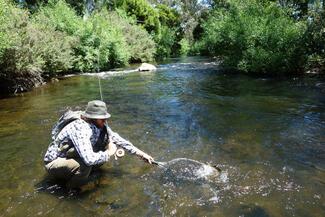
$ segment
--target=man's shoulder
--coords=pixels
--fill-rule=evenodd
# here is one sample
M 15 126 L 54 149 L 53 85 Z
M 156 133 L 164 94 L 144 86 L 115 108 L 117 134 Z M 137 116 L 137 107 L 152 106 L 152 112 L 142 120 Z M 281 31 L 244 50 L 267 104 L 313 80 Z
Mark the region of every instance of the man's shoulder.
M 66 126 L 67 130 L 87 131 L 91 131 L 92 130 L 89 123 L 88 123 L 82 119 L 79 118 L 75 120 L 70 123 Z

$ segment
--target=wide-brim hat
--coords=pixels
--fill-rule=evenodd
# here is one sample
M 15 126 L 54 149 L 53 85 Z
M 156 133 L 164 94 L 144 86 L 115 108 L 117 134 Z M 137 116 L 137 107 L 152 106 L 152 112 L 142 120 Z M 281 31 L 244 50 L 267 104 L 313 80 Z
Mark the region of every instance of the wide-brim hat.
M 105 103 L 105 102 L 98 100 L 94 100 L 89 102 L 86 108 L 86 109 L 82 115 L 87 118 L 92 119 L 107 119 L 112 116 L 107 112 L 107 107 Z

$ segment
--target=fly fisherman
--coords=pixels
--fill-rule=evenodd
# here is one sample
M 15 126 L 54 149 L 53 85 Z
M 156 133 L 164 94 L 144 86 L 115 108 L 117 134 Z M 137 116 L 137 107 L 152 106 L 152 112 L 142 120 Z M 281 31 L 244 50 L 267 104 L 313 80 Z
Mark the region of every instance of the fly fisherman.
M 152 164 L 153 158 L 149 155 L 137 148 L 131 143 L 121 137 L 110 129 L 105 123 L 110 116 L 107 110 L 106 104 L 102 101 L 99 100 L 89 101 L 85 112 L 74 112 L 70 111 L 63 115 L 55 126 L 52 131 L 52 141 L 44 157 L 45 167 L 50 176 L 59 179 L 67 181 L 67 187 L 77 187 L 85 183 L 89 175 L 94 167 L 98 167 L 108 161 L 112 156 L 116 155 L 117 146 L 126 150 L 130 153 L 138 156 Z

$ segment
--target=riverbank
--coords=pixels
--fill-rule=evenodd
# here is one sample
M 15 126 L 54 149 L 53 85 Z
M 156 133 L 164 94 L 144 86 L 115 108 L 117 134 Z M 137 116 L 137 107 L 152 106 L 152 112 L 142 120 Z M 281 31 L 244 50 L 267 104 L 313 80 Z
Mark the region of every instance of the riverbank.
M 126 0 L 109 3 L 97 4 L 91 11 L 88 4 L 96 4 L 88 1 L 79 5 L 69 1 L 60 0 L 52 1 L 39 5 L 31 2 L 15 4 L 8 0 L 0 0 L 0 93 L 14 93 L 26 91 L 39 86 L 52 79 L 70 73 L 80 73 L 110 70 L 117 67 L 124 67 L 131 63 L 151 61 L 170 56 L 203 55 L 216 56 L 222 60 L 222 68 L 230 68 L 245 74 L 265 76 L 283 76 L 294 77 L 308 72 L 324 74 L 325 59 L 324 38 L 322 34 L 325 24 L 323 4 L 312 4 L 302 6 L 308 10 L 301 11 L 300 5 L 282 4 L 270 1 L 262 2 L 251 0 L 228 0 L 201 6 L 199 2 L 197 7 L 181 6 L 179 11 L 173 6 L 162 4 L 155 5 L 146 0 L 138 1 L 130 1 Z M 197 17 L 192 17 L 195 22 L 187 23 L 190 7 L 196 10 L 194 14 L 203 14 Z M 294 12 L 295 16 L 289 15 Z M 243 28 L 244 24 L 248 27 Z
M 29 76 L 25 78 L 26 77 L 15 77 L 10 80 L 10 78 L 4 79 L 0 79 L 0 97 L 4 97 L 20 93 L 31 91 L 35 88 L 40 87 L 49 83 L 55 83 L 73 76 L 94 76 L 102 78 L 105 78 L 109 76 L 132 73 L 133 72 L 152 72 L 157 70 L 156 66 L 152 64 L 146 63 L 139 64 L 133 64 L 123 68 L 117 68 L 113 70 L 107 71 L 96 72 L 88 73 L 81 73 L 67 74 L 60 76 L 43 78 L 41 77 L 33 77 Z
M 76 13 L 77 12 L 64 1 L 52 1 L 39 7 L 38 10 L 32 13 L 27 10 L 22 8 L 7 0 L 0 0 L 0 29 L 1 33 L 0 52 L 0 91 L 3 93 L 13 93 L 27 91 L 39 86 L 52 79 L 73 72 L 73 73 L 94 72 L 98 69 L 102 71 L 125 66 L 131 63 L 138 62 L 153 61 L 156 50 L 156 43 L 146 30 L 132 22 L 128 18 L 121 15 L 116 11 L 101 10 L 93 14 L 86 19 Z
M 14 94 L 26 92 L 31 91 L 36 88 L 53 83 L 59 82 L 68 78 L 68 77 L 84 75 L 93 76 L 104 78 L 111 76 L 130 73 L 139 71 L 141 64 L 131 64 L 128 67 L 118 68 L 108 71 L 95 72 L 87 73 L 61 73 L 65 75 L 50 77 L 45 78 L 37 76 L 17 77 L 6 79 L 0 79 L 0 90 L 2 98 L 10 96 Z M 308 71 L 302 74 L 298 73 L 295 75 L 288 75 L 284 74 L 275 76 L 270 74 L 250 73 L 248 74 L 244 72 L 238 70 L 232 69 L 226 69 L 221 66 L 221 61 L 215 58 L 203 57 L 196 56 L 198 57 L 191 57 L 181 58 L 186 61 L 193 59 L 195 60 L 200 59 L 205 59 L 210 61 L 202 64 L 206 64 L 210 67 L 213 67 L 214 69 L 227 74 L 235 76 L 239 74 L 244 74 L 253 78 L 260 79 L 272 79 L 289 80 L 296 79 L 300 77 L 305 77 L 309 78 L 314 77 L 321 79 L 325 76 L 320 69 L 316 69 Z M 177 60 L 178 58 L 171 58 L 161 62 L 162 66 L 158 66 L 159 70 L 166 63 Z M 199 65 L 203 63 L 198 62 Z

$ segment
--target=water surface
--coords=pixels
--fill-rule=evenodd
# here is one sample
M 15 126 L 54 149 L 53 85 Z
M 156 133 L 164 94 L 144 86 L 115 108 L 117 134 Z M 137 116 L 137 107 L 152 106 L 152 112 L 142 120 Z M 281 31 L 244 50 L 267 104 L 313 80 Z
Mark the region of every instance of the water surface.
M 325 178 L 325 79 L 313 76 L 301 77 L 288 79 L 258 78 L 222 72 L 212 60 L 201 58 L 189 58 L 185 59 L 174 59 L 158 66 L 158 71 L 154 72 L 103 73 L 101 81 L 103 91 L 104 101 L 109 104 L 109 112 L 113 115 L 109 122 L 114 130 L 140 148 L 150 153 L 159 161 L 167 161 L 181 157 L 193 159 L 222 168 L 220 176 L 206 179 L 197 174 L 199 178 L 186 178 L 157 167 L 147 165 L 135 157 L 129 155 L 105 165 L 102 170 L 92 175 L 86 190 L 80 194 L 68 192 L 60 186 L 49 182 L 43 167 L 42 159 L 50 139 L 50 129 L 59 117 L 67 108 L 84 109 L 87 102 L 99 98 L 98 80 L 96 76 L 77 76 L 67 78 L 57 83 L 52 83 L 28 93 L 0 100 L 0 196 L 0 216 L 35 216 L 39 215 L 56 216 L 325 216 L 324 190 Z

